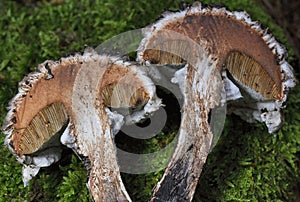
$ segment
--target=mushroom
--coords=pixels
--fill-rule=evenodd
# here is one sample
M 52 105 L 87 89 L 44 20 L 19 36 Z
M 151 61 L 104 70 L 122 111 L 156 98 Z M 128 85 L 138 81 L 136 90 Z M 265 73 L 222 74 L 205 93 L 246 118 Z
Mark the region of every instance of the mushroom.
M 286 62 L 286 51 L 267 30 L 262 29 L 259 22 L 252 21 L 246 12 L 231 12 L 223 8 L 202 7 L 200 3 L 196 2 L 190 7 L 183 11 L 172 13 L 165 13 L 162 18 L 144 31 L 144 37 L 138 49 L 138 60 L 150 66 L 156 65 L 161 66 L 168 64 L 178 65 L 186 64 L 185 68 L 178 71 L 173 80 L 181 87 L 184 98 L 184 104 L 182 108 L 182 118 L 177 146 L 162 178 L 155 187 L 151 201 L 191 201 L 202 169 L 212 144 L 213 135 L 209 123 L 209 111 L 228 102 L 229 113 L 236 113 L 249 122 L 258 121 L 265 122 L 271 134 L 280 128 L 281 120 L 280 110 L 286 100 L 288 88 L 292 88 L 295 84 L 291 66 Z
M 197 3 L 183 11 L 165 14 L 162 19 L 145 29 L 144 38 L 141 42 L 137 54 L 138 61 L 143 64 L 160 68 L 167 64 L 175 66 L 180 69 L 175 72 L 171 81 L 177 83 L 184 99 L 177 146 L 162 178 L 154 189 L 151 201 L 191 201 L 200 175 L 208 154 L 213 144 L 214 133 L 209 122 L 211 112 L 219 106 L 223 107 L 228 104 L 230 112 L 236 113 L 246 120 L 265 122 L 270 132 L 274 132 L 280 127 L 281 121 L 280 110 L 286 100 L 288 88 L 294 87 L 294 77 L 290 66 L 286 61 L 286 51 L 267 31 L 262 29 L 258 22 L 253 22 L 245 12 L 230 12 L 223 8 L 203 8 L 200 3 Z M 154 83 L 146 68 L 139 65 L 123 61 L 116 57 L 99 54 L 88 48 L 83 55 L 78 54 L 55 61 L 47 61 L 38 66 L 38 72 L 28 74 L 19 85 L 19 92 L 10 103 L 9 110 L 3 125 L 3 131 L 7 135 L 5 143 L 23 166 L 23 179 L 25 184 L 39 171 L 40 167 L 46 167 L 60 159 L 62 144 L 72 148 L 78 155 L 87 157 L 90 163 L 88 186 L 95 201 L 130 201 L 130 198 L 121 179 L 114 141 L 114 136 L 124 123 L 138 122 L 160 108 L 161 100 L 156 96 Z M 127 109 L 134 107 L 137 111 L 121 113 L 114 111 L 115 107 Z
M 23 166 L 23 178 L 25 185 L 38 172 L 40 167 L 46 167 L 60 159 L 61 151 L 61 143 L 65 144 L 81 156 L 87 157 L 90 163 L 88 186 L 95 201 L 131 201 L 121 180 L 114 141 L 114 136 L 126 120 L 126 116 L 110 111 L 110 107 L 122 108 L 133 107 L 144 105 L 140 113 L 130 115 L 139 120 L 146 114 L 150 114 L 160 106 L 160 101 L 155 94 L 155 86 L 137 66 L 113 57 L 99 55 L 89 48 L 83 55 L 78 55 L 63 58 L 58 61 L 47 61 L 37 67 L 39 71 L 28 75 L 19 83 L 19 92 L 12 100 L 2 129 L 7 135 L 5 143 Z

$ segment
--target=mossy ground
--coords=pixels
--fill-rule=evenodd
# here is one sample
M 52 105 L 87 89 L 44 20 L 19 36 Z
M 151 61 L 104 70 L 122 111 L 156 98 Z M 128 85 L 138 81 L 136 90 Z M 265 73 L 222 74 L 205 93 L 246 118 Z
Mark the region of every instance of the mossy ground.
M 85 45 L 95 47 L 105 40 L 122 32 L 145 26 L 159 18 L 163 10 L 178 10 L 181 0 L 151 1 L 142 0 L 134 1 L 101 0 L 97 1 L 83 0 L 76 1 L 68 0 L 43 0 L 39 1 L 29 0 L 18 1 L 2 0 L 0 6 L 0 123 L 4 118 L 8 102 L 17 91 L 17 83 L 28 73 L 35 70 L 37 65 L 47 59 L 58 59 L 73 51 L 83 51 Z M 299 176 L 298 157 L 300 150 L 300 88 L 296 87 L 292 92 L 285 111 L 286 123 L 276 136 L 268 134 L 263 124 L 250 125 L 234 116 L 228 116 L 226 127 L 218 144 L 210 155 L 200 180 L 194 201 L 294 201 L 296 184 L 300 182 Z M 38 177 L 34 179 L 28 187 L 24 188 L 21 179 L 21 167 L 10 153 L 7 148 L 0 146 L 0 180 L 1 184 L 0 193 L 0 201 L 90 201 L 91 199 L 85 186 L 86 178 L 86 172 L 79 160 L 67 150 L 65 153 L 65 158 L 58 164 L 42 170 Z M 290 54 L 289 61 L 294 62 L 293 53 L 286 41 L 282 30 L 272 22 L 271 18 L 264 13 L 261 8 L 249 0 L 219 1 L 206 0 L 205 3 L 224 3 L 230 10 L 245 10 L 256 20 L 260 20 L 264 26 L 268 26 L 282 43 L 287 45 Z M 152 187 L 160 178 L 161 172 L 146 175 L 134 176 L 124 176 L 129 192 L 135 201 L 144 201 L 150 196 Z M 157 138 L 145 143 L 147 151 L 161 147 L 162 135 Z M 2 133 L 0 144 L 3 145 L 4 137 Z

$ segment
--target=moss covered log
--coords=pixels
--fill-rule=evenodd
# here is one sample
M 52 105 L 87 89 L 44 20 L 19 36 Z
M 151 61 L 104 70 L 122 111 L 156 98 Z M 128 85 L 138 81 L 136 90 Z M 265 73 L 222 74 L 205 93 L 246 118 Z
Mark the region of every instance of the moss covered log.
M 181 0 L 171 1 L 148 1 L 144 0 L 134 1 L 101 0 L 97 1 L 81 0 L 77 1 L 67 0 L 21 0 L 17 1 L 3 0 L 0 5 L 0 123 L 4 118 L 7 104 L 16 92 L 18 82 L 37 65 L 47 59 L 57 59 L 65 55 L 84 50 L 85 45 L 96 47 L 102 42 L 122 32 L 146 26 L 159 18 L 161 13 L 166 10 L 177 10 L 184 5 Z M 210 154 L 200 179 L 194 201 L 296 201 L 297 186 L 300 182 L 299 170 L 300 142 L 300 89 L 298 85 L 290 94 L 285 112 L 285 122 L 282 129 L 275 135 L 268 134 L 266 127 L 262 124 L 250 125 L 235 116 L 228 116 L 226 126 L 217 145 Z M 0 180 L 1 184 L 0 195 L 0 201 L 92 201 L 85 184 L 87 180 L 87 173 L 79 159 L 66 149 L 62 160 L 47 170 L 43 171 L 24 189 L 21 177 L 21 167 L 7 149 L 0 146 Z M 289 63 L 297 65 L 292 46 L 287 41 L 281 28 L 274 23 L 271 17 L 266 14 L 260 6 L 249 0 L 219 1 L 207 0 L 202 3 L 218 5 L 222 3 L 231 10 L 246 10 L 254 20 L 260 20 L 264 26 L 268 26 L 275 36 L 289 48 Z M 143 175 L 135 175 L 123 174 L 124 183 L 133 201 L 146 201 L 151 195 L 152 189 L 162 175 L 162 171 Z M 138 144 L 134 151 L 146 153 L 164 147 L 178 128 L 174 124 L 179 123 L 175 119 L 167 131 L 148 141 L 119 140 L 119 146 L 125 148 Z M 4 135 L 1 133 L 0 144 L 3 145 Z

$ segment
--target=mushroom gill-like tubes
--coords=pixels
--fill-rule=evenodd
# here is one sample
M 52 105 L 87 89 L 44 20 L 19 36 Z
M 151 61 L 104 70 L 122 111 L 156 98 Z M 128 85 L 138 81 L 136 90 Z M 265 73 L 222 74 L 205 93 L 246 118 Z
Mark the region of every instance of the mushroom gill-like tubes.
M 145 29 L 145 36 L 138 49 L 138 60 L 143 63 L 166 64 L 176 64 L 189 63 L 185 77 L 184 107 L 182 111 L 182 120 L 177 147 L 162 178 L 154 190 L 152 201 L 192 201 L 194 189 L 210 147 L 212 135 L 207 124 L 208 120 L 207 112 L 210 108 L 207 104 L 209 99 L 214 98 L 213 94 L 221 88 L 208 88 L 222 82 L 218 77 L 222 74 L 225 89 L 228 95 L 234 93 L 228 100 L 249 97 L 254 106 L 252 110 L 242 108 L 250 102 L 244 99 L 245 105 L 241 105 L 238 114 L 260 121 L 265 122 L 271 133 L 280 128 L 280 110 L 287 97 L 288 88 L 293 87 L 295 83 L 291 67 L 286 61 L 286 50 L 267 31 L 262 29 L 258 22 L 253 22 L 246 12 L 231 12 L 223 8 L 204 8 L 197 1 L 193 6 L 181 12 L 165 14 L 162 19 Z M 186 41 L 192 41 L 199 45 L 198 50 L 203 49 L 195 54 L 195 46 Z M 210 62 L 206 63 L 205 57 L 209 58 Z M 177 38 L 179 34 L 183 35 L 182 39 Z M 217 81 L 212 86 L 211 81 Z M 190 145 L 187 150 L 185 145 Z M 236 92 L 239 86 L 240 92 Z M 199 98 L 203 98 L 200 103 Z M 211 89 L 206 91 L 203 89 Z
M 3 132 L 7 135 L 5 143 L 11 151 L 23 165 L 23 179 L 25 184 L 38 173 L 40 167 L 46 167 L 60 159 L 62 143 L 71 148 L 78 154 L 89 159 L 90 165 L 88 186 L 95 201 L 131 201 L 121 180 L 114 141 L 114 136 L 125 121 L 122 115 L 110 111 L 107 107 L 116 107 L 125 108 L 143 105 L 139 115 L 136 119 L 141 118 L 159 108 L 161 101 L 155 96 L 155 86 L 137 66 L 124 62 L 117 58 L 100 55 L 88 48 L 83 55 L 78 54 L 56 61 L 47 61 L 38 66 L 39 72 L 31 73 L 19 83 L 19 92 L 10 103 L 9 110 L 3 125 Z M 124 103 L 123 99 L 129 101 Z

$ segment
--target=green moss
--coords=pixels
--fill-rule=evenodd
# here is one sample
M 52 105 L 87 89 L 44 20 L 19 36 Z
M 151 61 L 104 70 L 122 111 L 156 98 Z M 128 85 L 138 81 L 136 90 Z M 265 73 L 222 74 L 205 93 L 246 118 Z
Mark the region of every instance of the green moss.
M 1 146 L 0 151 L 1 155 L 0 156 L 0 164 L 1 162 L 0 169 L 1 174 L 0 179 L 1 186 L 0 195 L 0 201 L 11 201 L 12 198 L 16 201 L 23 201 L 24 197 L 25 196 L 26 196 L 30 189 L 28 187 L 26 188 L 25 189 L 21 178 L 21 168 L 20 164 L 18 164 L 13 156 L 5 149 Z M 3 143 L 3 138 L 1 138 L 1 143 Z
M 159 18 L 162 10 L 177 10 L 180 0 L 152 1 L 141 0 L 137 1 L 98 0 L 100 1 L 82 0 L 43 1 L 23 0 L 24 4 L 9 0 L 1 0 L 0 5 L 0 75 L 0 121 L 2 122 L 6 113 L 5 107 L 17 90 L 17 82 L 21 80 L 25 74 L 35 70 L 36 65 L 47 59 L 57 59 L 72 51 L 82 51 L 85 44 L 95 47 L 105 40 L 122 32 L 145 26 Z M 292 93 L 288 102 L 285 112 L 286 121 L 281 131 L 275 136 L 266 133 L 266 129 L 261 123 L 254 126 L 246 123 L 234 116 L 229 116 L 225 130 L 218 144 L 210 155 L 200 180 L 194 201 L 290 201 L 294 198 L 293 188 L 299 180 L 299 170 L 297 166 L 300 140 L 300 90 L 298 86 Z M 89 201 L 90 197 L 85 185 L 86 179 L 86 172 L 79 160 L 75 156 L 66 158 L 69 161 L 42 170 L 38 177 L 32 181 L 29 187 L 24 189 L 21 178 L 21 167 L 10 153 L 7 148 L 0 146 L 0 180 L 1 184 L 0 195 L 0 201 L 36 201 Z M 287 43 L 283 32 L 261 8 L 249 0 L 225 0 L 221 1 L 205 0 L 204 3 L 222 2 L 232 10 L 246 10 L 254 20 L 260 20 L 264 26 L 268 26 L 275 36 L 289 48 L 289 61 L 293 61 L 293 51 Z M 144 201 L 151 195 L 152 187 L 160 179 L 162 172 L 143 175 L 123 176 L 128 189 L 130 193 L 136 201 Z M 146 152 L 153 151 L 165 145 L 169 134 L 161 135 L 157 138 L 143 144 L 140 148 Z M 4 143 L 4 134 L 0 139 L 0 145 Z

